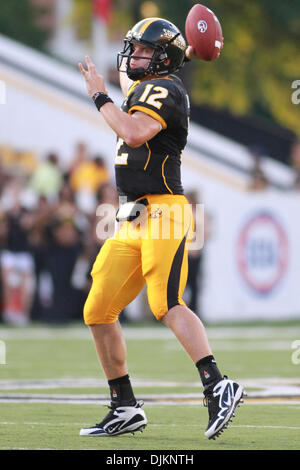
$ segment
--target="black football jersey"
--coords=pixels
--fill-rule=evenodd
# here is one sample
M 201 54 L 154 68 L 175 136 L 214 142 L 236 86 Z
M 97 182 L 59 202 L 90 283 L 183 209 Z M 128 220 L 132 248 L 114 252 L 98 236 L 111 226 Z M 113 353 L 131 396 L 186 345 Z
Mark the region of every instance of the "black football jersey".
M 188 95 L 180 78 L 174 75 L 163 78 L 155 78 L 143 81 L 134 82 L 129 90 L 121 109 L 130 114 L 139 111 L 146 113 L 161 123 L 162 129 L 156 136 L 138 148 L 133 148 L 127 145 L 122 139 L 118 137 L 115 165 L 115 171 L 116 183 L 119 196 L 126 196 L 128 200 L 135 200 L 147 194 L 183 194 L 183 189 L 181 181 L 181 153 L 186 145 L 190 111 Z

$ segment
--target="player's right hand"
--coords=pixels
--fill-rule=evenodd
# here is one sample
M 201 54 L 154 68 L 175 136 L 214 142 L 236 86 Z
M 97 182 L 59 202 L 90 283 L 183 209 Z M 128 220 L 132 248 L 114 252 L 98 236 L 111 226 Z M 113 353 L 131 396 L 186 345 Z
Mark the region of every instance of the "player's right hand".
M 104 77 L 98 73 L 97 69 L 95 65 L 92 61 L 88 55 L 85 59 L 86 59 L 87 71 L 80 62 L 78 65 L 79 69 L 85 79 L 87 90 L 90 97 L 92 97 L 97 92 L 102 92 L 107 94 L 105 87 L 104 81 Z
M 185 53 L 185 54 L 187 58 L 187 59 L 191 60 L 193 59 L 197 59 L 197 57 L 192 46 L 189 45 L 186 50 Z

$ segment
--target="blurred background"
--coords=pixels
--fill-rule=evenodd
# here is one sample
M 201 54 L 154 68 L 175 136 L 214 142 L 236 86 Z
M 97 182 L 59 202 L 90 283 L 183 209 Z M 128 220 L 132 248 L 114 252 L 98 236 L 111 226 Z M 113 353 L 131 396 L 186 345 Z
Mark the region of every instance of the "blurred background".
M 96 208 L 102 203 L 118 204 L 113 171 L 115 147 L 115 137 L 88 98 L 77 64 L 89 53 L 105 78 L 108 92 L 118 106 L 122 103 L 116 68 L 116 56 L 123 46 L 123 38 L 130 27 L 142 18 L 155 16 L 168 18 L 184 32 L 185 17 L 196 2 L 189 0 L 0 0 L 0 298 L 0 322 L 21 326 L 32 322 L 63 323 L 81 320 L 83 307 L 90 285 L 90 269 L 104 240 L 97 236 L 96 229 L 100 219 Z M 187 196 L 193 205 L 205 204 L 205 241 L 203 249 L 191 251 L 189 257 L 189 276 L 185 296 L 186 302 L 205 323 L 300 320 L 300 72 L 299 68 L 300 6 L 299 1 L 254 0 L 250 2 L 207 0 L 204 4 L 215 12 L 223 27 L 224 47 L 220 59 L 211 63 L 195 61 L 186 65 L 180 72 L 190 94 L 192 108 L 189 141 L 182 158 L 182 174 Z M 121 315 L 122 322 L 154 321 L 147 305 L 145 290 Z

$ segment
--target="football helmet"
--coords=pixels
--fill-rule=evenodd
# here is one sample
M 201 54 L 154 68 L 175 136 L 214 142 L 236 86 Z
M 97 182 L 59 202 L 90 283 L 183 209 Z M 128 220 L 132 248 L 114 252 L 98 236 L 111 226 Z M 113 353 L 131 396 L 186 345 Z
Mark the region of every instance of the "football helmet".
M 147 18 L 138 22 L 126 35 L 124 39 L 124 46 L 123 51 L 118 53 L 117 64 L 117 71 L 126 72 L 129 78 L 133 80 L 138 80 L 148 75 L 166 76 L 177 71 L 184 65 L 185 53 L 187 46 L 185 40 L 180 31 L 175 25 L 167 20 L 159 18 Z M 130 68 L 130 59 L 134 54 L 133 45 L 136 43 L 141 44 L 153 48 L 154 52 L 146 68 Z M 124 62 L 125 70 L 120 70 L 124 58 L 128 58 Z M 137 58 L 144 58 L 140 56 L 133 56 Z

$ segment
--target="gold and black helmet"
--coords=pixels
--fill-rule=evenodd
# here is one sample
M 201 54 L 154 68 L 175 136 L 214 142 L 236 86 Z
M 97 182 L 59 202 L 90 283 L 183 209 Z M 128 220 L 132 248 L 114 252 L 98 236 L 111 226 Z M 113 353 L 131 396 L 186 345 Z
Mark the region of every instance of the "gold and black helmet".
M 125 71 L 130 79 L 137 80 L 142 78 L 147 75 L 153 75 L 164 76 L 177 71 L 182 67 L 185 57 L 185 51 L 187 46 L 185 40 L 180 31 L 174 24 L 167 20 L 159 18 L 148 18 L 140 21 L 127 33 L 124 39 L 124 47 L 123 51 L 118 53 L 117 67 L 119 71 L 124 58 L 128 58 L 125 62 Z M 154 49 L 153 55 L 146 68 L 130 69 L 130 59 L 133 54 L 133 43 L 145 45 Z

